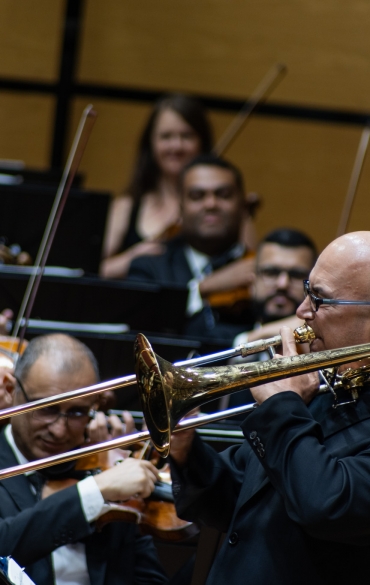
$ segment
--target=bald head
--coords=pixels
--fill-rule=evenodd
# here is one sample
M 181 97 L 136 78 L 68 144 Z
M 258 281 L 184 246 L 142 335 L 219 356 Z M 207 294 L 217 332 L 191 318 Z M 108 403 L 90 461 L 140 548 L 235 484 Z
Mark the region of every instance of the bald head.
M 63 334 L 51 334 L 37 337 L 32 340 L 19 360 L 16 367 L 15 376 L 22 381 L 25 381 L 33 365 L 40 359 L 44 362 L 57 373 L 74 374 L 83 368 L 87 365 L 91 367 L 95 371 L 97 382 L 99 379 L 98 365 L 95 357 L 89 348 L 84 344 L 78 340 L 70 336 Z
M 357 301 L 370 301 L 370 232 L 366 231 L 348 233 L 338 238 L 326 247 L 318 259 L 310 274 L 309 281 L 310 290 L 315 295 L 323 299 Z M 297 315 L 313 328 L 316 338 L 311 345 L 312 351 L 318 351 L 356 345 L 370 342 L 370 305 L 321 304 L 316 312 L 314 311 L 308 297 L 297 310 Z
M 359 231 L 346 234 L 336 239 L 327 246 L 322 253 L 319 258 L 315 268 L 312 272 L 313 277 L 317 268 L 324 269 L 327 277 L 337 284 L 337 298 L 346 298 L 355 300 L 359 299 L 370 300 L 370 231 Z

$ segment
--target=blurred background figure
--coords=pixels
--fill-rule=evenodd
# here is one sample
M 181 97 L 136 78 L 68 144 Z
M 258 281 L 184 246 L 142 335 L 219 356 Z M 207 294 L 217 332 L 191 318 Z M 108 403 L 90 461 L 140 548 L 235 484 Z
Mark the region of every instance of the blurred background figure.
M 253 300 L 253 313 L 255 324 L 253 330 L 240 334 L 234 341 L 235 345 L 273 336 L 279 334 L 281 326 L 285 325 L 294 329 L 303 323 L 295 314 L 296 310 L 303 300 L 303 280 L 307 278 L 317 258 L 316 246 L 310 237 L 298 230 L 287 228 L 279 228 L 266 235 L 258 246 L 256 258 L 256 277 L 252 288 Z
M 10 309 L 4 309 L 0 314 L 0 335 L 5 335 L 9 334 L 11 326 L 11 321 L 14 315 L 13 316 L 13 311 Z
M 278 335 L 282 326 L 287 326 L 294 329 L 304 323 L 295 315 L 296 311 L 303 299 L 303 280 L 307 279 L 317 257 L 317 251 L 315 245 L 309 236 L 298 230 L 287 228 L 280 228 L 268 233 L 258 246 L 256 261 L 256 277 L 252 287 L 253 303 L 255 323 L 253 329 L 240 334 L 234 339 L 234 347 L 240 344 Z M 254 401 L 249 389 L 222 398 L 220 402 L 221 408 L 234 407 Z M 257 361 L 269 359 L 267 351 L 244 358 L 237 358 L 232 362 Z M 244 414 L 236 418 L 244 418 Z
M 150 116 L 139 141 L 137 156 L 131 178 L 124 194 L 113 199 L 109 211 L 103 248 L 103 258 L 100 268 L 100 275 L 106 278 L 124 278 L 127 274 L 131 262 L 136 258 L 143 255 L 157 255 L 165 252 L 160 240 L 165 240 L 175 234 L 180 228 L 180 212 L 179 177 L 182 170 L 192 159 L 201 154 L 210 152 L 213 144 L 212 131 L 202 104 L 195 98 L 180 94 L 172 94 L 164 97 L 157 102 Z M 256 237 L 252 216 L 261 203 L 259 195 L 255 193 L 246 193 L 245 198 L 245 211 L 239 237 L 249 248 L 254 248 Z
M 8 374 L 13 372 L 13 369 L 8 369 L 9 361 L 6 354 L 4 353 L 5 361 L 2 360 L 0 354 L 0 410 L 11 406 L 11 399 L 5 387 L 5 376 Z M 5 336 L 9 334 L 11 323 L 12 318 L 13 320 L 13 312 L 9 309 L 4 309 L 0 314 L 0 336 Z M 4 427 L 7 422 L 8 421 L 4 420 L 0 422 L 0 430 Z M 0 347 L 0 353 L 1 351 L 1 345 Z
M 187 286 L 189 293 L 185 334 L 222 340 L 226 344 L 230 344 L 237 333 L 244 329 L 250 305 L 250 293 L 249 288 L 254 279 L 254 254 L 240 242 L 240 233 L 244 215 L 245 192 L 241 173 L 235 166 L 223 159 L 210 155 L 202 155 L 191 161 L 185 168 L 181 177 L 181 194 L 182 228 L 180 235 L 169 240 L 164 246 L 164 253 L 155 257 L 143 255 L 132 262 L 128 276 L 130 280 L 149 283 L 170 283 Z
M 157 102 L 150 116 L 139 141 L 138 152 L 131 179 L 124 195 L 115 198 L 112 202 L 108 217 L 103 254 L 104 258 L 102 262 L 100 272 L 104 278 L 121 278 L 126 276 L 131 261 L 142 255 L 157 255 L 163 251 L 162 245 L 155 239 L 172 226 L 178 223 L 180 211 L 180 204 L 178 188 L 178 181 L 181 170 L 193 158 L 201 153 L 210 152 L 212 145 L 212 132 L 203 107 L 199 101 L 194 98 L 179 94 L 165 96 Z

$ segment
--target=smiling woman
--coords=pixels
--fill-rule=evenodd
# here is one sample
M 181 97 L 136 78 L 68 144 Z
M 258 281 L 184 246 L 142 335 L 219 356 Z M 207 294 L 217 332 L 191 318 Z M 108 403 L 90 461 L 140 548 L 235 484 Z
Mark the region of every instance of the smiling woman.
M 198 100 L 184 95 L 174 94 L 163 98 L 157 102 L 140 139 L 137 157 L 132 176 L 125 195 L 116 198 L 112 201 L 107 224 L 102 263 L 100 271 L 102 276 L 110 278 L 121 278 L 125 276 L 132 260 L 141 255 L 158 255 L 164 250 L 158 242 L 158 236 L 179 220 L 180 209 L 178 187 L 178 178 L 183 167 L 198 154 L 210 151 L 212 144 L 211 130 L 202 107 Z

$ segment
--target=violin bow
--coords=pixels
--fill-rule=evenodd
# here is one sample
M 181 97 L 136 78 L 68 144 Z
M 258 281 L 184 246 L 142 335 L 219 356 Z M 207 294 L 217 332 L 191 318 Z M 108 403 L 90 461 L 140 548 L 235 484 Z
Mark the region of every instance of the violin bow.
M 214 147 L 212 151 L 216 156 L 221 156 L 232 143 L 235 139 L 256 107 L 266 99 L 285 75 L 287 71 L 286 65 L 278 63 L 271 68 L 251 95 L 246 101 L 240 110 L 226 130 Z
M 346 233 L 348 225 L 360 178 L 369 142 L 370 134 L 370 119 L 363 129 L 360 140 L 348 188 L 336 236 L 338 237 Z
M 19 337 L 19 341 L 17 349 L 18 355 L 22 345 L 30 316 L 47 260 L 57 229 L 72 183 L 78 168 L 97 115 L 97 114 L 90 103 L 83 111 L 71 148 L 53 204 L 45 229 L 33 268 L 12 333 L 12 337 Z

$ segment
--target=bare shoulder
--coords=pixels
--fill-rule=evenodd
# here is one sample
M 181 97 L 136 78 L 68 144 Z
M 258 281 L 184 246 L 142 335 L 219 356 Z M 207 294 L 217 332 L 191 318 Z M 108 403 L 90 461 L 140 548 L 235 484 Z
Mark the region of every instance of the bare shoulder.
M 127 194 L 123 194 L 112 198 L 109 207 L 107 219 L 103 250 L 103 257 L 109 257 L 117 252 L 124 238 L 128 228 L 129 223 L 129 219 L 133 205 L 133 200 L 131 196 Z

